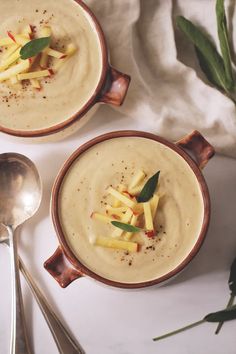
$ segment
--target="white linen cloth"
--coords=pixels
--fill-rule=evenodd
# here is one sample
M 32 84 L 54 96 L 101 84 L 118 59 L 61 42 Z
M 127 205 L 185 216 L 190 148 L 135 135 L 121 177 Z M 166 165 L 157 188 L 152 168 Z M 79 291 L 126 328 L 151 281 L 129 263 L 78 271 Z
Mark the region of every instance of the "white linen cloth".
M 132 79 L 128 94 L 124 104 L 120 109 L 124 113 L 137 121 L 137 129 L 139 129 L 139 123 L 145 121 L 147 130 L 163 136 L 171 140 L 176 140 L 193 130 L 197 129 L 211 142 L 218 152 L 231 156 L 236 157 L 236 109 L 234 103 L 217 90 L 211 86 L 200 70 L 193 47 L 185 36 L 176 29 L 175 20 L 177 15 L 183 15 L 206 30 L 214 40 L 219 49 L 215 11 L 215 0 L 86 0 L 100 22 L 105 33 L 110 51 L 110 59 L 113 66 L 118 69 L 131 75 Z M 236 0 L 229 0 L 225 2 L 230 32 L 236 48 Z M 122 125 L 121 130 L 126 128 Z

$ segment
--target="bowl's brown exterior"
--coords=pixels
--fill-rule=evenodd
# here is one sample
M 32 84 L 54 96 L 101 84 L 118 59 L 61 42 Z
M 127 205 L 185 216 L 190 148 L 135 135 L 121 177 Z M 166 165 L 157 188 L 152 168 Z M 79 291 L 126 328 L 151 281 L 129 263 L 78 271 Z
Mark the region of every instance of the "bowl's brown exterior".
M 210 218 L 210 199 L 207 185 L 203 176 L 196 162 L 183 150 L 178 146 L 156 135 L 150 133 L 139 131 L 125 130 L 123 131 L 118 131 L 104 134 L 93 139 L 79 147 L 65 163 L 55 181 L 52 191 L 51 209 L 53 222 L 62 250 L 71 263 L 78 271 L 84 275 L 87 275 L 101 282 L 114 287 L 125 288 L 129 289 L 142 288 L 158 284 L 165 282 L 172 277 L 175 276 L 184 269 L 198 252 L 206 236 Z M 67 243 L 60 224 L 59 217 L 59 210 L 60 206 L 59 201 L 59 195 L 61 186 L 64 178 L 69 168 L 78 157 L 81 154 L 94 145 L 103 141 L 110 139 L 118 138 L 119 137 L 141 137 L 153 140 L 161 143 L 169 147 L 182 157 L 188 164 L 194 173 L 199 183 L 203 199 L 204 207 L 204 215 L 201 230 L 197 241 L 193 248 L 181 264 L 168 273 L 156 279 L 149 281 L 137 283 L 125 283 L 109 280 L 93 272 L 79 261 L 69 247 Z

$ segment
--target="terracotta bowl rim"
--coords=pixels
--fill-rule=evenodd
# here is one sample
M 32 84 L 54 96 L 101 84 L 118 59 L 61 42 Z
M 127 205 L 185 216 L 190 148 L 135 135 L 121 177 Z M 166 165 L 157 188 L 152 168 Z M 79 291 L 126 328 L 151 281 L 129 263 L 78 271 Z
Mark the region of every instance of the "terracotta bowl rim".
M 114 287 L 130 289 L 142 288 L 159 284 L 165 282 L 176 275 L 184 269 L 196 255 L 200 249 L 206 236 L 210 219 L 210 198 L 208 188 L 205 180 L 199 168 L 194 160 L 183 150 L 175 144 L 157 135 L 150 133 L 141 131 L 129 130 L 122 130 L 103 134 L 96 137 L 83 144 L 77 149 L 72 154 L 65 162 L 57 176 L 52 189 L 51 208 L 51 216 L 58 239 L 64 253 L 73 266 L 84 275 L 87 275 L 101 282 Z M 140 137 L 150 139 L 161 143 L 170 148 L 180 155 L 188 164 L 194 173 L 198 181 L 200 187 L 204 205 L 204 215 L 201 230 L 194 246 L 190 252 L 179 265 L 165 275 L 149 281 L 133 283 L 124 283 L 108 279 L 101 276 L 92 271 L 79 261 L 67 244 L 60 222 L 59 215 L 59 193 L 65 176 L 69 169 L 77 158 L 80 155 L 88 149 L 98 143 L 111 139 L 121 137 Z
M 70 117 L 59 123 L 49 127 L 40 129 L 32 130 L 21 130 L 8 128 L 0 125 L 0 132 L 17 137 L 28 138 L 33 138 L 51 135 L 61 131 L 73 124 L 76 121 L 82 118 L 97 102 L 97 98 L 99 94 L 100 94 L 105 83 L 109 67 L 108 56 L 108 51 L 105 36 L 100 24 L 94 14 L 86 4 L 81 0 L 72 0 L 77 3 L 77 5 L 82 7 L 82 8 L 90 17 L 95 26 L 98 36 L 100 44 L 102 60 L 102 65 L 100 77 L 98 84 L 88 101 L 84 104 L 82 108 L 75 113 Z

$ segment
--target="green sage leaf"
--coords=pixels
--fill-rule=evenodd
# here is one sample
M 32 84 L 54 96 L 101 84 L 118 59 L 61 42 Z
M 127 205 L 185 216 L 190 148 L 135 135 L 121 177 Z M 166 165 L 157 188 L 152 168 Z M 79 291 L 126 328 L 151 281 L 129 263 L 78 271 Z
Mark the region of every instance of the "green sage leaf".
M 185 34 L 204 56 L 208 61 L 208 63 L 211 67 L 211 72 L 214 72 L 214 76 L 217 76 L 217 81 L 223 89 L 227 92 L 232 89 L 231 84 L 228 83 L 227 77 L 225 72 L 224 63 L 222 58 L 218 52 L 216 48 L 209 38 L 196 26 L 190 21 L 182 16 L 178 16 L 176 22 L 179 29 Z
M 156 189 L 158 183 L 160 172 L 159 170 L 158 172 L 148 179 L 148 180 L 141 191 L 137 199 L 138 202 L 140 203 L 149 201 L 152 197 Z
M 234 88 L 234 82 L 232 69 L 231 58 L 229 43 L 228 32 L 227 27 L 227 23 L 224 6 L 224 0 L 217 0 L 216 3 L 216 11 L 217 25 L 219 41 L 224 64 L 226 76 L 230 87 L 231 92 Z
M 111 221 L 111 224 L 127 232 L 129 232 L 133 233 L 142 231 L 142 229 L 135 226 L 129 224 L 116 221 Z
M 236 305 L 235 305 L 231 307 L 230 308 L 212 313 L 209 314 L 204 317 L 204 320 L 208 322 L 222 322 L 231 320 L 236 319 Z
M 212 70 L 212 68 L 211 64 L 201 51 L 195 46 L 195 50 L 198 60 L 200 66 L 203 72 L 206 76 L 210 83 L 211 83 L 215 86 L 221 89 L 224 88 L 221 86 L 221 82 L 218 80 L 218 76 L 216 75 L 214 70 Z
M 231 266 L 229 279 L 228 281 L 229 287 L 233 295 L 236 296 L 236 258 L 235 258 Z
M 20 51 L 20 55 L 21 59 L 25 60 L 32 57 L 36 56 L 38 54 L 50 44 L 50 37 L 44 37 L 40 38 L 32 40 L 24 45 L 21 49 Z

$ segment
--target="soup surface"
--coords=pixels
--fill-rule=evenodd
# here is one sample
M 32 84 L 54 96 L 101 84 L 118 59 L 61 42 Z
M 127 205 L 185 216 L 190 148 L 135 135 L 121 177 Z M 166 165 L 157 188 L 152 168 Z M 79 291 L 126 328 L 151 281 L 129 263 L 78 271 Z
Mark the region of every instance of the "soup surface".
M 161 276 L 171 271 L 184 260 L 196 243 L 202 226 L 204 205 L 199 184 L 195 175 L 185 160 L 172 150 L 163 144 L 146 138 L 136 137 L 121 137 L 104 141 L 95 145 L 79 156 L 70 168 L 64 178 L 59 195 L 59 217 L 62 228 L 69 245 L 75 256 L 86 266 L 99 275 L 112 280 L 125 283 L 133 283 L 149 281 Z M 160 199 L 154 223 L 157 234 L 153 239 L 143 234 L 135 236 L 140 248 L 138 252 L 128 252 L 121 250 L 104 248 L 93 244 L 97 236 L 111 236 L 115 226 L 90 218 L 93 211 L 105 213 L 106 204 L 111 202 L 110 197 L 107 193 L 107 188 L 111 185 L 115 187 L 121 183 L 128 184 L 133 175 L 141 169 L 150 177 L 160 169 L 160 175 L 158 187 L 158 192 Z
M 0 83 L 1 106 L 0 125 L 8 128 L 20 130 L 37 130 L 47 128 L 60 123 L 73 116 L 76 112 L 80 110 L 93 94 L 101 77 L 102 59 L 101 49 L 99 39 L 95 29 L 95 25 L 89 15 L 73 0 L 49 0 L 45 1 L 37 0 L 32 1 L 24 0 L 0 1 L 0 37 L 7 37 L 7 31 L 12 31 L 12 33 L 21 33 L 25 26 L 28 24 L 36 26 L 36 34 L 43 26 L 50 26 L 52 29 L 52 48 L 64 51 L 67 44 L 72 43 L 76 46 L 77 50 L 75 54 L 68 60 L 54 76 L 42 80 L 42 90 L 38 91 L 34 89 L 29 85 L 23 85 L 23 89 L 16 89 L 5 82 Z M 1 56 L 5 53 L 0 53 L 0 62 Z

